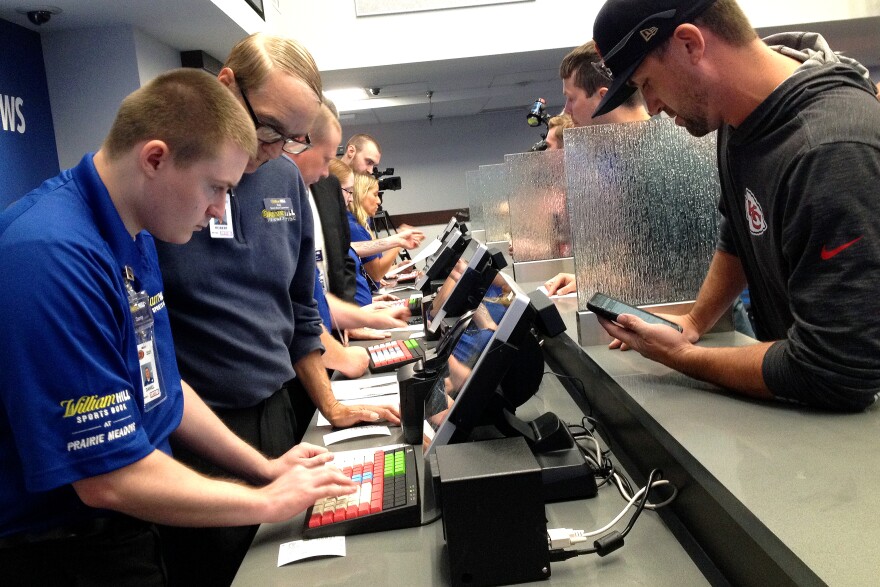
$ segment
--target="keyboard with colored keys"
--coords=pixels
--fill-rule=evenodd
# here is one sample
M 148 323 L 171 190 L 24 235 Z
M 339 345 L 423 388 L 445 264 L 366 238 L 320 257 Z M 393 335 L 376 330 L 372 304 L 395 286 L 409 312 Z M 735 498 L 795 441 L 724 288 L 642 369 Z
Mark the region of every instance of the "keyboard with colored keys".
M 303 537 L 308 538 L 347 535 L 418 526 L 421 522 L 421 509 L 418 502 L 418 488 L 414 450 L 412 446 L 400 445 L 340 452 L 335 453 L 333 464 L 361 486 L 355 494 L 321 499 L 307 511 Z
M 424 352 L 417 339 L 405 339 L 388 341 L 367 347 L 370 358 L 369 368 L 372 373 L 380 373 L 393 370 L 401 366 L 424 358 Z

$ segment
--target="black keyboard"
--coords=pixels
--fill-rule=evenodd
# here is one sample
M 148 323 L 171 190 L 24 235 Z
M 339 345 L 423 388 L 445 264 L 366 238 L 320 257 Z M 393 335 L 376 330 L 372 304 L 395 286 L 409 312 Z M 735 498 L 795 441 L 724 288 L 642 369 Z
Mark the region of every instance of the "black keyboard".
M 332 463 L 360 485 L 359 491 L 351 495 L 325 498 L 317 502 L 307 510 L 303 537 L 308 538 L 348 535 L 419 526 L 421 522 L 421 510 L 418 499 L 419 494 L 415 461 L 416 456 L 412 446 L 401 445 L 333 453 L 335 457 Z
M 403 365 L 417 361 L 424 357 L 424 350 L 417 339 L 404 339 L 384 342 L 367 347 L 370 358 L 369 368 L 372 373 L 379 373 L 391 371 Z

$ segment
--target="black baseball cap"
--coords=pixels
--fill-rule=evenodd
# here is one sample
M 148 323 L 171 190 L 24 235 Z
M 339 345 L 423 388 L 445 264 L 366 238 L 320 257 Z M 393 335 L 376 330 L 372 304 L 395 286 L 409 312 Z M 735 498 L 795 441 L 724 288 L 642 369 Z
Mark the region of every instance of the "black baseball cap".
M 594 24 L 593 37 L 606 69 L 612 76 L 613 82 L 592 117 L 608 113 L 628 99 L 636 91 L 626 83 L 648 54 L 670 37 L 678 25 L 693 21 L 717 0 L 608 0 L 599 11 Z

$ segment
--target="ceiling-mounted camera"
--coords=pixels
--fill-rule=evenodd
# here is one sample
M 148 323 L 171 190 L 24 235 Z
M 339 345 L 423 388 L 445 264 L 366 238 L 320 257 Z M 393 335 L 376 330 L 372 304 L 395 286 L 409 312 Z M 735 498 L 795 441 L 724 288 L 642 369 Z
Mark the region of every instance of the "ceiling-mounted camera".
M 368 88 L 368 91 L 371 96 L 377 96 L 380 94 L 381 88 L 379 87 L 372 87 Z
M 28 20 L 33 24 L 39 26 L 49 22 L 52 16 L 52 12 L 45 10 L 33 10 L 26 13 Z
M 16 12 L 25 15 L 30 23 L 36 26 L 40 26 L 49 22 L 52 16 L 62 12 L 60 8 L 53 6 L 35 6 L 37 7 L 25 8 L 17 8 Z

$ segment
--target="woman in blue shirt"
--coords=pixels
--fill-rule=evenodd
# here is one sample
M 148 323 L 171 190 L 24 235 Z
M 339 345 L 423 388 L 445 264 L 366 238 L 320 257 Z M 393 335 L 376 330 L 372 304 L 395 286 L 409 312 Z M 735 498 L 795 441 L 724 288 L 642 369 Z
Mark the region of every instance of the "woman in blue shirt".
M 361 306 L 372 302 L 371 293 L 378 289 L 377 285 L 394 264 L 401 248 L 411 249 L 417 247 L 424 237 L 422 232 L 405 225 L 401 226 L 400 231 L 385 238 L 377 239 L 372 224 L 372 218 L 378 210 L 381 202 L 379 197 L 378 182 L 373 176 L 364 174 L 354 174 L 348 216 L 352 237 L 352 247 L 361 265 L 358 275 L 358 282 L 355 299 Z

